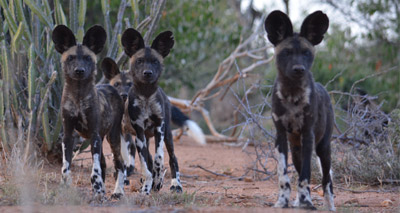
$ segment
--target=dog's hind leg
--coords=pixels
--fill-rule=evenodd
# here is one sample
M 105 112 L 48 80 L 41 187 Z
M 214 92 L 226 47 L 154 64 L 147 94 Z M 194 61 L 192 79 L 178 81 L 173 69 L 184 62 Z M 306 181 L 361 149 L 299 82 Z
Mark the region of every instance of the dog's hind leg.
M 125 168 L 122 157 L 121 152 L 121 145 L 120 141 L 121 141 L 120 135 L 117 131 L 113 131 L 113 129 L 112 128 L 110 132 L 106 139 L 110 142 L 111 150 L 112 152 L 114 157 L 113 157 L 115 172 L 115 186 L 113 194 L 112 193 L 111 198 L 118 199 L 122 197 L 125 193 L 124 192 L 125 172 Z
M 124 188 L 125 175 L 124 173 L 125 169 L 124 162 L 121 153 L 121 144 L 120 125 L 119 127 L 120 122 L 114 122 L 118 125 L 114 125 L 111 129 L 107 136 L 107 141 L 109 141 L 110 145 L 113 155 L 113 160 L 115 171 L 115 177 L 116 181 L 115 186 L 113 193 L 111 197 L 115 199 L 118 199 L 124 195 L 124 191 L 123 186 Z
M 330 134 L 326 134 L 323 138 L 319 143 L 316 148 L 316 152 L 318 157 L 319 158 L 322 169 L 322 183 L 324 194 L 325 201 L 324 203 L 325 207 L 331 211 L 335 211 L 334 200 L 333 187 L 332 180 L 331 161 L 330 140 Z
M 168 152 L 169 158 L 169 163 L 171 171 L 171 185 L 170 190 L 174 192 L 181 193 L 183 189 L 183 188 L 180 181 L 180 177 L 179 168 L 176 156 L 175 156 L 174 152 L 173 137 L 168 125 L 166 125 L 165 138 L 165 142 L 166 148 Z
M 154 161 L 153 174 L 154 180 L 153 189 L 154 191 L 158 191 L 162 188 L 164 176 L 164 145 L 165 125 L 163 121 L 162 121 L 160 125 L 156 127 L 155 134 L 155 154 Z

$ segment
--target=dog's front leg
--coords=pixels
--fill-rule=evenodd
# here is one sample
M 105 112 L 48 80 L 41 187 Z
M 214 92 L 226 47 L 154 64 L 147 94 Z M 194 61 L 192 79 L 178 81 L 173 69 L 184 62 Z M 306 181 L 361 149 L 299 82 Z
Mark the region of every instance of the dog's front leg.
M 102 176 L 102 172 L 106 172 L 102 170 L 101 165 L 100 160 L 101 162 L 102 150 L 102 141 L 100 136 L 96 133 L 94 133 L 91 139 L 91 148 L 93 164 L 91 176 L 91 180 L 92 188 L 94 193 L 95 199 L 102 200 L 104 196 L 105 192 L 105 188 Z
M 276 147 L 276 152 L 278 161 L 278 165 L 277 169 L 278 171 L 279 185 L 279 196 L 277 201 L 274 206 L 275 207 L 281 207 L 285 208 L 289 207 L 289 202 L 291 189 L 290 184 L 290 180 L 287 174 L 287 169 L 288 149 L 286 129 L 283 126 L 280 120 L 275 120 L 276 118 L 274 120 L 277 131 L 277 135 L 275 147 Z M 277 116 L 272 116 L 275 117 Z
M 141 162 L 141 169 L 144 180 L 143 185 L 141 190 L 142 194 L 144 194 L 149 195 L 152 188 L 153 179 L 152 176 L 152 161 L 148 148 L 146 139 L 143 128 L 136 124 L 132 125 L 136 132 L 135 144 L 138 152 L 139 158 Z
M 302 142 L 301 155 L 302 161 L 301 174 L 299 174 L 298 188 L 297 197 L 295 202 L 300 207 L 308 209 L 317 210 L 312 203 L 310 192 L 310 188 L 309 186 L 311 174 L 311 160 L 314 141 L 314 135 L 311 129 L 303 130 L 302 139 L 301 144 Z
M 73 143 L 72 132 L 73 134 L 74 128 L 74 120 L 63 116 L 63 122 L 64 134 L 62 144 L 63 161 L 62 172 L 62 183 L 68 186 L 72 183 L 71 174 L 70 168 L 72 159 Z
M 155 149 L 154 166 L 153 170 L 154 174 L 154 180 L 153 189 L 154 191 L 158 191 L 162 188 L 164 176 L 165 175 L 164 168 L 164 141 L 165 129 L 165 125 L 164 121 L 161 121 L 161 124 L 156 127 L 155 134 Z

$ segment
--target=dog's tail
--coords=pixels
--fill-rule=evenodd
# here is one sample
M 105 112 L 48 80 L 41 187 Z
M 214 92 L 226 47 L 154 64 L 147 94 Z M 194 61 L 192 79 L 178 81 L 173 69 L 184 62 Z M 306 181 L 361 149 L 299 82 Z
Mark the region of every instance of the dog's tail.
M 181 110 L 175 106 L 171 106 L 171 120 L 173 123 L 181 128 L 185 128 L 186 129 L 189 136 L 189 137 L 193 138 L 196 142 L 202 145 L 206 145 L 206 141 L 205 136 L 202 130 L 198 125 L 196 122 L 192 121 L 189 117 L 184 114 L 183 114 Z

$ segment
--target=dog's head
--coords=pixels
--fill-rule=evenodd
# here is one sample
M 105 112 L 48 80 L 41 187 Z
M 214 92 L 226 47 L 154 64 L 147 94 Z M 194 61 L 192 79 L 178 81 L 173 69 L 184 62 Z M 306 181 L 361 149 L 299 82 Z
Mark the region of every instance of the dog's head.
M 97 64 L 96 54 L 100 53 L 104 46 L 106 39 L 106 33 L 104 29 L 100 26 L 96 25 L 92 27 L 88 30 L 84 36 L 82 44 L 77 44 L 76 39 L 72 31 L 67 27 L 63 25 L 58 25 L 53 31 L 52 35 L 52 39 L 55 45 L 55 49 L 61 54 L 62 54 L 61 58 L 62 68 L 67 78 L 75 80 L 84 80 L 96 74 L 96 62 Z
M 120 71 L 120 70 L 114 60 L 110 58 L 106 57 L 107 58 L 104 58 L 101 65 L 103 73 L 105 77 L 105 78 L 109 80 L 109 84 L 113 86 L 118 92 L 124 101 L 125 102 L 126 101 L 128 96 L 129 90 L 133 85 L 133 80 L 131 75 L 126 71 Z
M 269 41 L 275 46 L 276 63 L 280 74 L 293 80 L 303 78 L 310 71 L 314 58 L 315 51 L 314 46 L 321 42 L 329 25 L 329 20 L 326 14 L 320 11 L 317 11 L 307 16 L 302 24 L 300 33 L 294 33 L 293 30 L 292 24 L 288 16 L 284 13 L 280 11 L 274 11 L 269 14 L 264 23 L 265 29 L 267 33 Z
M 125 53 L 130 57 L 130 72 L 132 76 L 135 83 L 144 84 L 153 84 L 157 82 L 163 70 L 163 59 L 168 55 L 174 44 L 173 35 L 171 31 L 166 31 L 161 33 L 156 37 L 152 43 L 151 47 L 146 47 L 142 36 L 139 32 L 132 28 L 128 28 L 130 29 L 125 30 L 121 38 L 121 42 L 124 48 Z

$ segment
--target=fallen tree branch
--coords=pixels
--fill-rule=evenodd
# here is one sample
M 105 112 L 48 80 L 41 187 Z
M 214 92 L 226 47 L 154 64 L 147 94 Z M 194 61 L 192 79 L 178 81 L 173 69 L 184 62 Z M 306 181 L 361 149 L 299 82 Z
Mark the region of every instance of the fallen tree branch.
M 370 192 L 378 193 L 382 193 L 393 192 L 393 190 L 354 190 L 341 187 L 337 186 L 335 186 L 333 187 L 344 191 L 348 191 L 354 193 L 372 193 Z
M 219 176 L 231 178 L 238 178 L 233 176 L 232 176 L 219 173 L 215 172 L 214 172 L 203 167 L 199 165 L 196 165 L 192 167 L 199 168 L 214 175 Z

